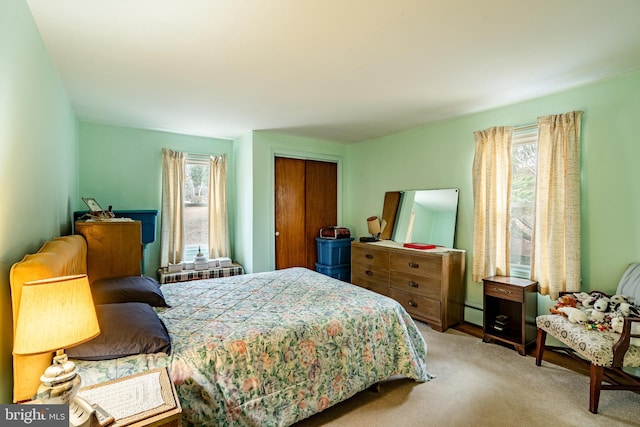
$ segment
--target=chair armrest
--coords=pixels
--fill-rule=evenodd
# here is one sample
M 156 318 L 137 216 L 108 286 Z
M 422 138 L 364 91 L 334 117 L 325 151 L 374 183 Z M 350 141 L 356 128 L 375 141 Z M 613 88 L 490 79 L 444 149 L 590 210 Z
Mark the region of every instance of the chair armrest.
M 632 333 L 632 324 L 636 323 L 640 324 L 640 318 L 636 317 L 625 317 L 620 338 L 613 346 L 613 358 L 612 367 L 622 367 L 625 354 L 629 348 L 631 338 L 640 338 L 640 333 Z

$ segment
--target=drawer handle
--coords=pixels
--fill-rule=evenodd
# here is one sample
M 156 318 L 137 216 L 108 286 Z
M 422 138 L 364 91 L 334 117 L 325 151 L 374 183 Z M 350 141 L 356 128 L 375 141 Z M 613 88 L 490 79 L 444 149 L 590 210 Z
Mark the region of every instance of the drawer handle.
M 418 306 L 418 304 L 412 301 L 408 301 L 408 303 L 407 304 L 412 307 L 417 308 Z
M 365 254 L 365 257 L 368 259 L 372 259 L 375 257 L 371 254 Z
M 408 266 L 411 268 L 419 268 L 419 264 L 418 263 L 410 262 L 409 261 Z
M 365 274 L 369 276 L 373 276 L 373 271 L 369 270 L 367 270 L 366 269 Z
M 501 292 L 505 294 L 512 294 L 512 291 L 500 288 L 494 287 L 493 290 L 495 292 Z
M 417 288 L 419 287 L 419 284 L 415 282 L 411 281 L 409 281 L 408 284 L 410 287 Z

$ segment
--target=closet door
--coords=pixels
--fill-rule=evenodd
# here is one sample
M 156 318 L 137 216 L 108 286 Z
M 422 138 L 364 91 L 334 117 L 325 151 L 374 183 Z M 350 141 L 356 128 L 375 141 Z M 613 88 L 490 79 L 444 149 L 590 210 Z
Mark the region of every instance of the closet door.
M 319 235 L 320 228 L 337 225 L 337 165 L 334 163 L 306 160 L 305 176 L 306 188 L 306 207 L 305 211 L 306 215 L 305 227 L 306 227 L 307 268 L 315 270 L 315 264 L 318 260 L 316 239 Z
M 317 248 L 315 239 L 318 235 L 320 228 L 337 224 L 337 165 L 333 163 L 280 157 L 275 157 L 275 231 L 276 269 L 300 266 L 315 270 L 315 264 L 317 260 Z
M 306 247 L 304 238 L 305 232 L 305 160 L 275 157 L 275 235 L 276 269 L 298 266 L 306 266 Z

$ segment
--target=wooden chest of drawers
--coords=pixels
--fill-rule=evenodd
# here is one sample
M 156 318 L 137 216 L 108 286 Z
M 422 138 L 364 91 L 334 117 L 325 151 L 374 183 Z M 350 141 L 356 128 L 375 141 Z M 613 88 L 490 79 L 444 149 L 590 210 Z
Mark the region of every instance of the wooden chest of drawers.
M 351 283 L 390 297 L 398 301 L 412 317 L 427 322 L 434 330 L 443 331 L 463 320 L 464 300 L 464 284 L 465 252 L 457 250 L 441 250 L 427 251 L 404 248 L 401 244 L 390 241 L 382 241 L 374 243 L 352 242 Z

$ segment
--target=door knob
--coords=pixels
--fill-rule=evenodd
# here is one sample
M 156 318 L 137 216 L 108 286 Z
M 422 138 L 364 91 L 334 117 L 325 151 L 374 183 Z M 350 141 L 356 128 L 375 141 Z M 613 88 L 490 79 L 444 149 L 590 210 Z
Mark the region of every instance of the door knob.
M 277 231 L 275 233 L 276 238 L 277 237 L 281 234 Z

